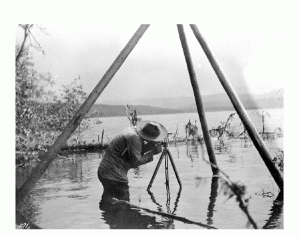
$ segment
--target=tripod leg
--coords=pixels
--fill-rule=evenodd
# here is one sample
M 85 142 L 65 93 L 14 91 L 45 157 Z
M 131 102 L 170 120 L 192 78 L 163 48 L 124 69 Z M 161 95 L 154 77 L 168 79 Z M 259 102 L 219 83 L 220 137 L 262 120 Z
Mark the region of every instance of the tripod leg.
M 166 184 L 167 189 L 169 186 L 169 173 L 168 164 L 168 160 L 166 157 L 165 162 L 165 170 Z
M 152 177 L 150 182 L 147 188 L 147 191 L 149 191 L 152 186 L 152 184 L 157 174 L 159 168 L 165 155 L 165 150 L 163 150 L 163 151 L 157 165 Z
M 167 148 L 167 151 L 166 151 L 168 155 L 172 165 L 174 172 L 180 187 L 181 190 L 182 186 L 178 173 L 174 162 L 171 154 L 169 150 Z
M 171 199 L 170 195 L 169 180 L 169 167 L 168 169 L 169 163 L 168 165 L 169 161 L 167 157 L 165 157 L 165 170 L 166 186 L 167 196 L 167 200 L 166 205 L 168 214 L 169 213 L 171 213 L 170 208 L 170 199 Z

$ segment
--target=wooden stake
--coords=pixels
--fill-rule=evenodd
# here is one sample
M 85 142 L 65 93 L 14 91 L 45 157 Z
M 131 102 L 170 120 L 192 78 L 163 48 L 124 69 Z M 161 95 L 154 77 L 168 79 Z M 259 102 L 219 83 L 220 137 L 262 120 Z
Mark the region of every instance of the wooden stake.
M 24 183 L 16 192 L 16 201 L 17 207 L 36 182 L 41 176 L 48 167 L 67 140 L 72 134 L 76 129 L 84 117 L 89 111 L 92 106 L 109 83 L 115 74 L 122 65 L 125 60 L 136 45 L 149 26 L 150 25 L 141 25 L 115 60 L 111 66 L 82 105 L 54 143 L 46 154 L 44 159 L 40 162 L 38 164 Z
M 200 121 L 203 133 L 204 140 L 206 145 L 209 158 L 210 161 L 213 174 L 215 175 L 219 173 L 215 156 L 211 141 L 207 124 L 206 119 L 205 113 L 199 88 L 197 80 L 192 61 L 188 46 L 183 27 L 183 25 L 177 25 L 178 31 L 185 57 L 191 82 L 193 89 L 196 103 Z
M 101 143 L 103 146 L 103 140 L 104 134 L 104 130 L 103 128 L 101 139 Z
M 210 50 L 206 42 L 200 33 L 196 25 L 192 24 L 190 26 L 194 34 L 204 51 L 214 70 L 231 101 L 234 107 L 238 114 L 255 146 L 262 158 L 274 179 L 277 184 L 282 191 L 283 189 L 283 179 L 279 171 L 276 167 L 274 163 L 272 162 L 272 158 L 266 148 L 262 138 L 259 134 L 248 116 L 246 111 L 233 88 L 218 64 L 213 54 Z

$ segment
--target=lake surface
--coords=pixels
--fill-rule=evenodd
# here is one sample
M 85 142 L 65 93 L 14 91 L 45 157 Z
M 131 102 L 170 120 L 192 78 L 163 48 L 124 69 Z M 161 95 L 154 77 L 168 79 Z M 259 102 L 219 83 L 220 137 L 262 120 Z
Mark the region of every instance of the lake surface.
M 136 206 L 135 208 L 121 207 L 117 204 L 115 209 L 109 212 L 100 210 L 99 203 L 103 190 L 102 186 L 97 177 L 97 169 L 104 152 L 68 154 L 68 159 L 55 159 L 42 176 L 23 203 L 21 210 L 29 219 L 42 228 L 51 229 L 93 229 L 126 228 L 195 229 L 204 229 L 211 227 L 222 229 L 240 229 L 253 228 L 248 222 L 247 217 L 242 211 L 234 197 L 228 200 L 228 196 L 222 193 L 222 179 L 213 179 L 210 165 L 205 162 L 208 158 L 205 146 L 198 143 L 190 142 L 168 146 L 174 160 L 182 185 L 181 192 L 171 166 L 169 165 L 170 180 L 169 193 L 166 188 L 164 163 L 162 163 L 151 189 L 151 194 L 146 190 L 158 161 L 161 155 L 155 156 L 154 161 L 128 172 L 129 181 L 130 203 Z M 234 139 L 228 141 L 227 151 L 215 150 L 218 166 L 234 181 L 242 181 L 247 188 L 247 193 L 251 198 L 249 204 L 249 211 L 259 228 L 283 228 L 283 204 L 277 200 L 279 190 L 271 175 L 251 141 L 242 139 Z M 121 130 L 129 125 L 127 117 L 112 117 L 110 118 L 100 118 L 102 124 L 94 124 L 83 135 L 82 139 L 88 142 L 95 142 L 104 129 L 105 141 L 108 141 Z M 184 127 L 190 118 L 192 124 L 196 119 L 199 127 L 199 120 L 197 112 L 188 114 L 180 114 L 140 116 L 144 119 L 155 120 L 165 125 L 169 132 L 175 132 L 178 126 L 179 136 L 185 137 Z M 270 115 L 266 120 L 266 131 L 273 131 L 277 126 L 283 130 L 283 109 L 278 109 L 267 110 Z M 220 121 L 225 122 L 232 111 L 224 112 L 210 112 L 206 114 L 209 128 L 220 126 Z M 273 158 L 279 149 L 283 149 L 283 138 L 278 138 L 274 140 L 266 140 L 265 143 Z M 262 131 L 262 122 L 256 111 L 247 111 L 258 131 Z M 20 184 L 30 170 L 26 167 L 17 169 L 17 180 Z M 177 220 L 141 209 L 136 207 L 146 208 L 154 211 L 172 214 L 185 219 Z M 237 133 L 242 129 L 237 114 L 232 124 L 236 124 Z M 198 224 L 187 223 L 187 219 Z

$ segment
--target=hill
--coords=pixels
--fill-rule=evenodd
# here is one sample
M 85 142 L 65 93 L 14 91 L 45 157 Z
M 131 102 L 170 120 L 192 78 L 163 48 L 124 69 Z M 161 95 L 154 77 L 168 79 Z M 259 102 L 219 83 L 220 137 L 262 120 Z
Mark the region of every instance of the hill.
M 283 94 L 278 93 L 278 91 L 274 91 L 267 94 L 258 95 L 246 94 L 239 94 L 239 98 L 246 109 L 256 109 L 279 108 L 283 108 Z M 216 94 L 214 95 L 203 96 L 202 100 L 206 111 L 214 111 L 235 110 L 227 94 Z M 192 112 L 196 111 L 196 106 L 195 101 L 191 101 L 189 106 L 181 109 L 187 112 Z
M 193 96 L 189 97 L 175 97 L 160 98 L 142 99 L 132 100 L 126 101 L 127 104 L 134 105 L 147 105 L 160 108 L 165 108 L 181 110 L 185 112 L 189 112 L 196 111 L 196 105 L 195 100 Z M 254 95 L 256 94 L 238 94 L 239 97 L 246 109 L 252 109 L 283 108 L 283 88 L 266 94 Z M 206 111 L 213 111 L 232 110 L 233 108 L 232 104 L 227 94 L 224 93 L 220 94 L 206 95 L 202 96 L 203 103 Z M 107 101 L 106 103 L 111 105 L 122 104 L 122 102 L 114 101 Z
M 166 114 L 190 112 L 195 112 L 197 111 L 194 97 L 180 97 L 174 98 L 168 97 L 170 98 L 163 98 L 141 99 L 128 101 L 123 104 L 125 102 L 111 101 L 106 104 L 94 104 L 89 114 L 95 111 L 101 112 L 101 117 L 118 116 L 126 116 L 125 104 L 131 105 L 131 110 L 137 109 L 138 115 L 161 114 Z M 256 109 L 279 108 L 283 108 L 283 88 L 266 94 L 255 95 L 253 94 L 240 94 L 238 95 L 246 110 L 247 109 Z M 206 95 L 202 96 L 203 104 L 206 111 L 214 111 L 235 110 L 227 94 L 223 93 L 222 94 Z

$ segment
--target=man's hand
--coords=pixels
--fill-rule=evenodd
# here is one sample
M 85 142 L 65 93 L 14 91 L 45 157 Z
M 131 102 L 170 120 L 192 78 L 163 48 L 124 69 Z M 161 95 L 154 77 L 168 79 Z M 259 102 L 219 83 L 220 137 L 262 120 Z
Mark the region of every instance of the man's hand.
M 162 152 L 162 147 L 160 143 L 157 143 L 152 151 L 153 152 L 153 156 L 154 155 L 158 154 Z
M 160 143 L 154 142 L 150 142 L 151 141 L 147 142 L 145 145 L 145 142 L 143 146 L 144 154 L 145 154 L 149 152 L 152 152 L 154 156 L 155 155 L 158 154 L 162 152 L 162 148 Z

